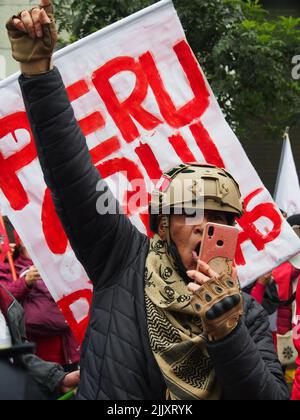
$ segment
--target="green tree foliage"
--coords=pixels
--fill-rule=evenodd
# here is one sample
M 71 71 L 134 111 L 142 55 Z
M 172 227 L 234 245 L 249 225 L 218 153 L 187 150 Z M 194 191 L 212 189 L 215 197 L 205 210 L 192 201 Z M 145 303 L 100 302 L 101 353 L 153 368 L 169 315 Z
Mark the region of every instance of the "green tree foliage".
M 300 19 L 281 17 L 272 19 L 257 0 L 174 0 L 175 4 L 191 45 L 210 82 L 227 119 L 242 140 L 254 138 L 258 127 L 259 131 L 272 138 L 279 138 L 283 129 L 287 126 L 292 126 L 300 117 L 300 84 L 292 79 L 292 56 L 299 54 L 300 36 Z M 81 38 L 155 2 L 154 0 L 56 0 L 59 27 L 68 31 L 71 35 L 71 41 Z

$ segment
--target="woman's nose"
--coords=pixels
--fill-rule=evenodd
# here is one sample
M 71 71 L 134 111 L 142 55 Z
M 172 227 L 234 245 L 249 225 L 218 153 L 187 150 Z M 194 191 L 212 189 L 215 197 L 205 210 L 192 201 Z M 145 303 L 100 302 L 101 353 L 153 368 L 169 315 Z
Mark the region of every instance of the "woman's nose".
M 205 226 L 208 222 L 206 218 L 203 218 L 203 220 L 201 222 L 194 226 L 194 233 L 198 235 L 201 234 L 202 236 L 203 232 Z

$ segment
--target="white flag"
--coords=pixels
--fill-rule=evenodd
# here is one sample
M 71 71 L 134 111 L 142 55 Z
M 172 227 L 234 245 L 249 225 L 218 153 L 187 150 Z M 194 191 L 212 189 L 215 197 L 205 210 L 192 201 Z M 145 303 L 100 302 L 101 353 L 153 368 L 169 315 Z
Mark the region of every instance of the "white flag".
M 286 132 L 283 146 L 281 160 L 279 169 L 278 173 L 276 189 L 275 194 L 275 200 L 280 209 L 286 212 L 289 217 L 296 214 L 300 214 L 300 189 L 298 176 L 296 167 L 292 151 L 290 140 L 288 133 Z

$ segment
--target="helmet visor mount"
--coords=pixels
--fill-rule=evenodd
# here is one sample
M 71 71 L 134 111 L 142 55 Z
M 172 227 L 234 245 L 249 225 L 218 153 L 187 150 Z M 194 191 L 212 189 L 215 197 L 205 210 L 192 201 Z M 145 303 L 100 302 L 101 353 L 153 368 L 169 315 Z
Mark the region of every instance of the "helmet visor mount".
M 169 186 L 165 193 L 161 193 L 160 198 L 159 214 L 170 215 L 175 215 L 184 216 L 185 224 L 192 225 L 202 224 L 204 217 L 204 182 L 200 179 L 181 179 L 175 178 Z

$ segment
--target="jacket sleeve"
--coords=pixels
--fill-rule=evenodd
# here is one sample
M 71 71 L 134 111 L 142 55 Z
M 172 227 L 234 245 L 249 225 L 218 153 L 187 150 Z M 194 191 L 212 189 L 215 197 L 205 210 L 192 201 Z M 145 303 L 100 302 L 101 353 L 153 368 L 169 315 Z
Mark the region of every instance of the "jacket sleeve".
M 102 286 L 107 282 L 112 283 L 115 270 L 122 270 L 123 264 L 130 264 L 130 260 L 137 257 L 131 251 L 131 243 L 137 244 L 136 251 L 146 238 L 135 229 L 128 218 L 124 216 L 116 200 L 92 162 L 85 138 L 76 120 L 58 69 L 55 69 L 43 75 L 30 78 L 20 77 L 19 81 L 21 88 L 27 113 L 34 136 L 38 154 L 46 183 L 51 191 L 56 210 L 58 214 L 77 257 L 84 267 L 95 286 Z M 101 200 L 107 204 L 108 211 L 104 214 L 98 214 L 97 205 Z
M 45 362 L 33 354 L 27 354 L 25 355 L 16 357 L 15 362 L 16 366 L 26 371 L 34 380 L 45 394 L 50 395 L 57 393 L 62 382 L 66 374 L 61 366 L 53 363 Z M 22 308 L 18 302 L 14 300 L 10 309 L 14 315 L 13 316 L 13 320 L 9 324 L 14 346 L 28 342 L 27 341 L 25 329 L 24 313 Z
M 24 278 L 20 278 L 16 281 L 14 281 L 4 284 L 3 284 L 12 295 L 20 302 L 22 302 L 30 292 L 30 290 L 27 286 L 25 281 Z
M 216 371 L 217 377 L 223 389 L 224 398 L 228 400 L 289 400 L 290 398 L 288 389 L 284 379 L 282 369 L 277 356 L 269 326 L 268 317 L 262 307 L 249 297 L 245 310 L 246 312 L 244 317 L 235 331 L 228 337 L 222 341 L 208 344 L 209 353 Z
M 22 366 L 35 381 L 39 385 L 41 390 L 46 394 L 50 396 L 59 393 L 59 389 L 66 374 L 61 366 L 56 364 L 44 361 L 34 355 L 31 354 L 29 355 L 22 356 Z

